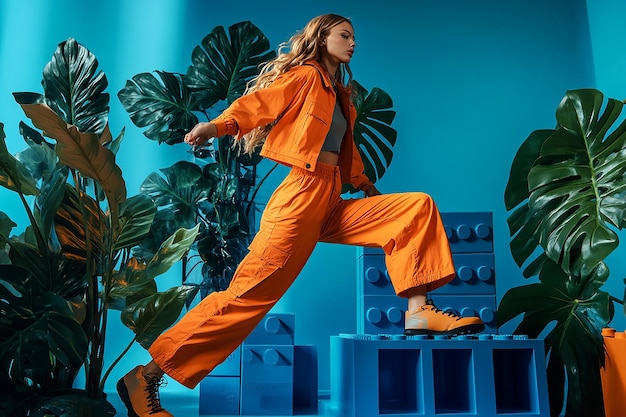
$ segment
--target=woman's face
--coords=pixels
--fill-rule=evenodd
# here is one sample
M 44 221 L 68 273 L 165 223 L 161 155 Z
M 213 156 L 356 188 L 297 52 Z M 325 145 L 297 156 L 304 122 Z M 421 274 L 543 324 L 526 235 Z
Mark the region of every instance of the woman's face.
M 356 43 L 352 25 L 349 22 L 345 21 L 331 28 L 327 37 L 322 43 L 323 47 L 322 52 L 323 56 L 335 65 L 342 63 L 349 63 L 353 55 Z

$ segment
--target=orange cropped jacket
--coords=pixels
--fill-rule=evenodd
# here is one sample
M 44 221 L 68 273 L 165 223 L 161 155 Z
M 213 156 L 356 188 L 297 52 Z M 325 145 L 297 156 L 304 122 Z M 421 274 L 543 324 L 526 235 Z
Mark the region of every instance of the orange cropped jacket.
M 217 127 L 218 135 L 232 135 L 239 139 L 254 128 L 277 121 L 265 141 L 260 153 L 262 156 L 288 166 L 294 166 L 311 171 L 315 171 L 317 160 L 332 121 L 333 111 L 337 98 L 328 74 L 317 61 L 309 61 L 302 65 L 294 67 L 278 77 L 266 88 L 242 96 L 236 100 L 219 116 L 211 121 Z M 353 139 L 353 129 L 356 118 L 356 110 L 350 99 L 348 90 L 338 84 L 337 89 L 341 106 L 348 121 L 348 128 L 342 142 L 338 163 L 343 183 L 350 184 L 357 189 L 364 190 L 372 183 L 364 173 L 364 165 Z

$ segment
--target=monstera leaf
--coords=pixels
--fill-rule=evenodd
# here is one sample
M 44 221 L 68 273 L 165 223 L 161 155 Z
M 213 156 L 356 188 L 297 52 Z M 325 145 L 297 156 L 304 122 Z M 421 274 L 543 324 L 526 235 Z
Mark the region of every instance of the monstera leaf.
M 620 101 L 609 99 L 603 111 L 603 94 L 596 90 L 578 90 L 567 92 L 556 112 L 558 127 L 553 131 L 540 131 L 533 133 L 519 150 L 515 158 L 505 193 L 505 200 L 508 211 L 519 205 L 508 220 L 512 240 L 511 249 L 516 261 L 520 265 L 532 255 L 537 243 L 543 248 L 547 257 L 558 263 L 566 272 L 576 276 L 585 276 L 601 262 L 617 247 L 618 237 L 614 229 L 622 229 L 625 223 L 626 201 L 622 198 L 626 187 L 626 157 L 626 121 L 611 129 L 619 117 L 623 106 Z
M 502 298 L 498 311 L 498 323 L 505 323 L 520 315 L 524 315 L 514 333 L 525 334 L 533 338 L 539 337 L 551 323 L 555 323 L 545 338 L 546 352 L 548 359 L 548 383 L 553 411 L 552 415 L 558 415 L 563 401 L 563 387 L 567 376 L 568 393 L 567 404 L 568 416 L 581 416 L 602 415 L 602 395 L 600 379 L 600 369 L 604 364 L 604 352 L 601 331 L 612 318 L 608 293 L 599 290 L 609 275 L 608 267 L 601 262 L 586 280 L 576 280 L 568 276 L 554 261 L 546 260 L 539 276 L 540 282 L 510 289 Z
M 60 43 L 53 55 L 51 61 L 44 67 L 42 84 L 45 94 L 45 102 L 69 124 L 76 126 L 82 132 L 89 132 L 101 134 L 108 122 L 109 102 L 109 94 L 104 92 L 109 84 L 103 71 L 98 71 L 98 62 L 94 54 L 71 37 L 64 42 Z
M 363 161 L 365 168 L 365 173 L 372 182 L 376 182 L 383 176 L 390 164 L 393 156 L 393 147 L 396 143 L 397 131 L 390 126 L 397 113 L 391 109 L 393 105 L 391 97 L 381 89 L 375 87 L 370 93 L 357 82 L 353 80 L 352 84 L 353 92 L 353 102 L 357 111 L 357 117 L 354 129 L 354 139 Z
M 556 110 L 557 128 L 552 130 L 538 130 L 532 133 L 520 147 L 513 162 L 505 194 L 506 209 L 512 212 L 507 220 L 512 239 L 509 247 L 518 266 L 526 265 L 524 272 L 525 277 L 539 276 L 540 283 L 511 289 L 505 294 L 498 308 L 498 323 L 502 325 L 522 313 L 524 317 L 515 331 L 535 337 L 549 330 L 545 339 L 549 357 L 548 368 L 552 414 L 557 416 L 567 395 L 566 417 L 603 415 L 600 369 L 604 362 L 603 342 L 600 330 L 612 319 L 613 307 L 608 294 L 600 290 L 609 273 L 604 260 L 618 245 L 618 231 L 625 225 L 626 201 L 622 198 L 626 187 L 626 121 L 617 124 L 623 105 L 620 101 L 609 99 L 605 102 L 601 92 L 591 89 L 568 91 Z
M 246 83 L 258 74 L 260 65 L 271 60 L 275 57 L 275 52 L 269 51 L 270 45 L 265 35 L 251 22 L 247 21 L 229 26 L 228 37 L 225 30 L 222 26 L 215 27 L 192 52 L 192 64 L 189 68 L 185 77 L 186 84 L 193 89 L 199 106 L 204 109 L 208 109 L 214 106 L 218 101 L 225 100 L 229 104 L 242 95 L 246 88 Z
M 269 51 L 269 41 L 258 28 L 249 22 L 242 22 L 229 27 L 230 40 L 223 27 L 218 26 L 202 40 L 201 45 L 196 46 L 192 53 L 192 64 L 185 75 L 162 71 L 155 71 L 159 78 L 149 73 L 138 74 L 128 81 L 123 89 L 118 93 L 118 97 L 135 125 L 148 128 L 144 133 L 149 139 L 156 140 L 160 143 L 174 144 L 182 142 L 184 135 L 199 121 L 194 112 L 206 112 L 219 102 L 225 100 L 229 103 L 243 94 L 247 82 L 258 73 L 260 64 L 273 58 L 274 52 Z
M 182 142 L 184 135 L 199 121 L 193 111 L 198 109 L 188 87 L 184 83 L 180 75 L 162 71 L 155 71 L 159 78 L 149 73 L 142 73 L 134 76 L 131 80 L 127 81 L 125 87 L 118 93 L 118 97 L 135 125 L 142 128 L 149 127 L 143 134 L 148 138 L 161 143 L 173 144 Z
M 152 224 L 149 241 L 143 242 L 142 245 L 147 252 L 156 249 L 154 242 L 160 243 L 177 229 L 191 227 L 197 224 L 198 206 L 207 200 L 212 192 L 214 185 L 207 177 L 203 175 L 201 167 L 186 161 L 180 161 L 170 167 L 162 169 L 158 172 L 153 172 L 145 179 L 140 188 L 141 192 L 152 199 L 159 210 Z
M 43 386 L 53 385 L 59 367 L 76 368 L 82 364 L 87 354 L 88 341 L 80 325 L 76 320 L 65 299 L 49 291 L 49 286 L 43 285 L 25 269 L 12 265 L 0 265 L 0 342 L 0 364 L 3 369 L 9 370 L 7 377 L 24 389 L 35 392 Z

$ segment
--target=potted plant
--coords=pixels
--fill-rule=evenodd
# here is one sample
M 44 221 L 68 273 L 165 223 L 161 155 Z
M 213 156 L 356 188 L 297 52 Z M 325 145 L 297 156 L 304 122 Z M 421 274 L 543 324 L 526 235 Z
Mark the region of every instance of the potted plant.
M 508 221 L 511 237 L 510 248 L 515 261 L 523 270 L 524 278 L 538 277 L 538 282 L 510 289 L 503 297 L 498 309 L 498 321 L 501 325 L 521 315 L 521 320 L 514 331 L 534 337 L 545 336 L 548 382 L 552 416 L 558 416 L 564 407 L 565 416 L 604 416 L 600 372 L 605 360 L 601 331 L 613 317 L 615 302 L 623 304 L 623 300 L 613 297 L 601 289 L 610 275 L 605 259 L 619 246 L 618 231 L 626 225 L 626 200 L 622 197 L 626 186 L 626 122 L 618 120 L 624 103 L 614 99 L 605 100 L 602 93 L 594 89 L 567 91 L 556 111 L 557 128 L 533 131 L 519 149 L 513 161 L 504 197 L 507 210 L 511 211 Z
M 153 257 L 143 258 L 132 253 L 147 235 L 156 213 L 154 202 L 144 194 L 128 198 L 122 172 L 115 162 L 115 153 L 119 147 L 124 133 L 113 139 L 108 127 L 109 99 L 106 76 L 97 70 L 98 63 L 94 55 L 70 37 L 60 44 L 43 72 L 43 93 L 14 93 L 15 98 L 36 129 L 21 122 L 20 131 L 29 148 L 13 156 L 7 151 L 4 129 L 0 123 L 0 185 L 13 191 L 21 201 L 30 223 L 21 234 L 11 233 L 16 226 L 7 213 L 0 212 L 0 334 L 0 368 L 3 390 L 0 396 L 1 415 L 60 416 L 114 416 L 115 410 L 105 397 L 103 388 L 110 369 L 105 371 L 103 362 L 109 310 L 121 310 L 122 321 L 135 335 L 129 346 L 136 342 L 147 348 L 160 333 L 177 319 L 193 287 L 179 286 L 159 293 L 155 280 L 186 253 L 197 236 L 198 227 L 177 230 L 161 242 Z M 84 367 L 86 376 L 85 389 L 73 389 L 76 374 Z
M 251 157 L 237 154 L 232 147 L 233 137 L 216 138 L 213 149 L 194 151 L 195 162 L 183 161 L 149 176 L 141 187 L 141 191 L 152 197 L 159 209 L 151 230 L 159 240 L 176 228 L 202 225 L 195 248 L 197 255 L 191 255 L 186 259 L 191 265 L 184 269 L 182 281 L 186 284 L 190 269 L 202 266 L 201 294 L 205 295 L 213 291 L 226 289 L 238 264 L 247 252 L 247 246 L 254 234 L 256 206 L 262 204 L 255 200 L 257 193 L 278 164 L 259 158 L 258 153 Z M 221 26 L 215 27 L 193 50 L 190 65 L 185 74 L 160 71 L 135 75 L 117 95 L 135 125 L 145 129 L 144 136 L 161 144 L 174 145 L 182 142 L 184 136 L 198 121 L 210 119 L 244 93 L 247 83 L 258 74 L 260 65 L 275 56 L 265 35 L 252 22 L 244 21 L 230 26 L 227 31 Z M 365 173 L 374 182 L 381 178 L 391 162 L 397 133 L 391 126 L 396 113 L 390 108 L 394 105 L 388 94 L 375 87 L 370 93 L 355 80 L 353 84 L 353 99 L 357 112 L 355 140 L 365 162 Z M 343 192 L 357 192 L 350 187 L 346 187 Z M 143 246 L 149 252 L 149 240 Z M 259 181 L 258 171 L 264 172 Z

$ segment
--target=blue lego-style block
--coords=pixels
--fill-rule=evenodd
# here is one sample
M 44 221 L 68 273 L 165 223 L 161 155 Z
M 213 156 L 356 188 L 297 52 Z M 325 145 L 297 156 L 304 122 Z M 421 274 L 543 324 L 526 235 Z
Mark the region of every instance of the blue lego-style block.
M 209 376 L 200 381 L 199 406 L 199 415 L 239 415 L 240 395 L 240 377 L 218 376 Z
M 264 318 L 248 337 L 223 363 L 219 365 L 201 382 L 199 408 L 202 415 L 277 415 L 316 414 L 318 407 L 318 376 L 317 351 L 315 346 L 294 346 L 295 315 L 291 314 L 268 314 Z
M 241 415 L 269 415 L 273 416 L 280 415 L 293 415 L 293 393 L 291 384 L 283 383 L 250 383 L 241 385 Z
M 452 212 L 450 213 L 441 213 L 442 220 L 444 225 L 451 249 L 453 253 L 484 252 L 493 252 L 493 227 L 492 214 L 489 212 Z
M 358 258 L 357 265 L 357 293 L 365 295 L 391 295 L 395 294 L 395 290 L 392 284 L 387 271 L 385 263 L 385 256 L 382 249 L 376 249 L 374 253 L 369 253 Z
M 452 253 L 470 253 L 493 252 L 493 221 L 491 212 L 442 212 L 441 216 Z M 359 248 L 359 255 L 384 254 L 381 248 L 369 247 Z
M 405 313 L 407 309 L 407 299 L 398 297 L 394 295 L 388 296 L 380 296 L 370 295 L 357 298 L 357 304 L 358 308 L 357 315 L 357 333 L 376 334 L 382 333 L 389 334 L 402 334 L 404 331 L 404 323 Z
M 244 345 L 242 352 L 241 403 L 241 413 L 248 415 L 293 415 L 294 346 L 278 345 Z
M 241 346 L 239 346 L 220 364 L 211 371 L 210 376 L 235 376 L 239 377 L 241 374 Z
M 437 289 L 432 293 L 447 294 L 495 294 L 495 261 L 493 253 L 461 253 L 452 255 L 457 275 L 451 282 Z M 369 250 L 357 260 L 357 293 L 365 295 L 394 295 L 395 291 L 386 269 L 384 253 L 381 249 Z
M 310 345 L 296 345 L 294 348 L 294 362 L 293 393 L 293 410 L 294 414 L 303 415 L 317 415 L 318 411 L 318 363 L 317 350 L 316 346 Z
M 455 266 L 456 274 L 455 278 L 449 283 L 433 291 L 432 294 L 474 294 L 495 295 L 495 262 L 493 253 L 472 253 L 470 254 L 454 254 L 453 257 Z
M 485 325 L 485 329 L 482 333 L 497 333 L 497 322 L 496 318 L 497 304 L 495 295 L 441 295 L 433 294 L 431 297 L 436 307 L 442 310 L 453 312 L 464 317 L 479 317 Z
M 267 314 L 244 341 L 243 345 L 294 345 L 295 314 Z
M 343 417 L 380 417 L 388 415 L 409 417 L 442 415 L 460 417 L 478 416 L 485 417 L 507 416 L 526 417 L 549 417 L 549 411 L 543 340 L 519 337 L 492 335 L 466 336 L 449 339 L 443 336 L 438 338 L 370 335 L 342 335 L 331 337 L 331 404 L 328 409 L 335 415 Z
M 244 345 L 242 352 L 242 383 L 267 382 L 271 383 L 276 382 L 286 382 L 293 383 L 294 346 L 278 345 Z

